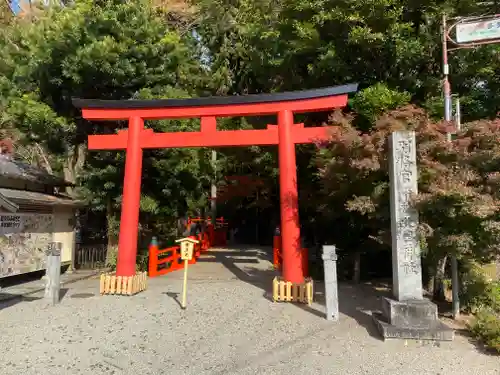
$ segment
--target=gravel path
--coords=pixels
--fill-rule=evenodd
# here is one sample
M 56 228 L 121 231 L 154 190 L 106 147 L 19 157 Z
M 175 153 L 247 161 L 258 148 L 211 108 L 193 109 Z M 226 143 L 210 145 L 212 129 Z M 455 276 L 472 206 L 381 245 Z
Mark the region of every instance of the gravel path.
M 489 375 L 500 374 L 500 358 L 480 353 L 466 338 L 458 336 L 455 341 L 439 347 L 415 344 L 406 345 L 400 341 L 384 342 L 379 339 L 370 316 L 364 312 L 379 305 L 379 301 L 372 291 L 343 284 L 340 291 L 342 316 L 339 323 L 328 323 L 321 315 L 322 307 L 316 304 L 310 309 L 290 304 L 272 303 L 265 295 L 272 274 L 264 253 L 250 250 L 243 254 L 221 251 L 190 268 L 188 310 L 181 310 L 176 299 L 182 288 L 182 272 L 152 279 L 147 291 L 132 297 L 98 296 L 98 280 L 86 280 L 71 284 L 60 305 L 52 308 L 34 296 L 16 304 L 0 305 L 1 332 L 0 339 L 0 375 L 116 374 L 144 375 L 257 374 L 311 375 L 315 374 L 336 375 L 384 374 L 395 375 L 461 375 L 474 374 Z

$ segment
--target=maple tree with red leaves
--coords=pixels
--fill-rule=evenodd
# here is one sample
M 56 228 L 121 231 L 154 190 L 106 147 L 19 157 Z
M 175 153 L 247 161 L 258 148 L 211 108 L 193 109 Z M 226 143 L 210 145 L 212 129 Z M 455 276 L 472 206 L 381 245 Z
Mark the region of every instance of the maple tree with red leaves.
M 330 118 L 330 124 L 339 126 L 332 135 L 331 143 L 322 147 L 316 160 L 322 180 L 324 202 L 321 208 L 328 221 L 337 223 L 337 232 L 353 240 L 345 242 L 344 246 L 358 245 L 351 251 L 378 246 L 390 250 L 390 229 L 388 139 L 391 132 L 397 130 L 412 130 L 416 131 L 419 193 L 414 202 L 419 211 L 421 245 L 430 289 L 437 277 L 442 279 L 447 256 L 454 255 L 464 263 L 471 262 L 489 263 L 500 255 L 500 172 L 500 119 L 477 121 L 464 125 L 464 130 L 455 135 L 450 143 L 445 135 L 446 123 L 432 121 L 423 109 L 412 106 L 407 106 L 381 116 L 371 131 L 364 133 L 353 127 L 354 117 L 337 112 Z M 345 210 L 331 210 L 342 205 Z

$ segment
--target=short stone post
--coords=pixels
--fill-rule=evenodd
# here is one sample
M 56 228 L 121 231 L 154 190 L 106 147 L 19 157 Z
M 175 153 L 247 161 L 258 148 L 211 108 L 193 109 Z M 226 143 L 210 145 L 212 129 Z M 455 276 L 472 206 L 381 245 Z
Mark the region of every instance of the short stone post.
M 62 243 L 58 242 L 50 243 L 47 251 L 46 278 L 45 299 L 53 305 L 59 303 L 60 299 L 60 284 L 61 262 L 61 257 Z
M 338 289 L 337 276 L 337 260 L 336 247 L 333 245 L 324 245 L 322 257 L 324 265 L 324 269 L 326 310 L 326 319 L 330 321 L 339 321 Z

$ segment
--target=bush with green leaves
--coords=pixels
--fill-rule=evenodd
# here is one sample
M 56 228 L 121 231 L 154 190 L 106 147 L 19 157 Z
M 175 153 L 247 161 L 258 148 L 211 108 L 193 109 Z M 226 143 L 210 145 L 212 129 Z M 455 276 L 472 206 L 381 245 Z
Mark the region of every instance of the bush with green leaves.
M 462 278 L 462 285 L 460 295 L 461 304 L 466 312 L 476 313 L 482 309 L 487 308 L 491 308 L 496 311 L 500 311 L 500 281 L 491 281 L 487 279 L 478 267 L 473 267 L 464 274 Z
M 500 353 L 500 311 L 489 308 L 482 308 L 475 314 L 475 319 L 469 328 L 474 336 L 480 340 L 487 348 Z
M 105 264 L 106 267 L 111 269 L 112 271 L 116 269 L 117 263 L 118 251 L 118 247 L 119 246 L 115 245 L 113 246 L 109 246 L 107 250 Z

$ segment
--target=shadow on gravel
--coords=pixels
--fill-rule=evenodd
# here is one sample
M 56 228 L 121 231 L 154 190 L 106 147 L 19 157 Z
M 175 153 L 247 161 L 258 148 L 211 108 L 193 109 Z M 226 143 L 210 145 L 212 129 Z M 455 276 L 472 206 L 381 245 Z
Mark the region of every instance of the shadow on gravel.
M 2 310 L 6 308 L 8 308 L 22 302 L 30 302 L 42 299 L 39 297 L 31 297 L 27 296 L 15 295 L 4 293 L 0 293 L 0 310 Z
M 61 288 L 60 290 L 59 301 L 62 301 L 65 297 L 69 291 L 69 289 L 67 288 Z
M 211 259 L 200 258 L 199 262 L 216 262 L 222 264 L 240 280 L 263 290 L 263 295 L 267 300 L 272 301 L 272 281 L 274 277 L 279 275 L 280 273 L 271 268 L 265 269 L 254 267 L 253 264 L 261 263 L 258 259 L 267 261 L 272 265 L 272 248 L 263 248 L 261 252 L 251 248 L 241 248 L 209 253 L 212 257 Z M 390 296 L 390 291 L 385 290 L 385 284 L 368 283 L 359 285 L 343 283 L 339 285 L 339 312 L 356 320 L 360 325 L 366 329 L 368 334 L 379 340 L 383 340 L 375 325 L 371 314 L 380 310 L 382 296 Z M 294 305 L 320 318 L 325 319 L 325 309 L 324 286 L 322 282 L 315 282 L 314 302 L 312 306 L 301 304 Z M 332 328 L 336 323 L 332 321 Z
M 179 294 L 181 293 L 169 292 L 163 292 L 163 294 L 164 294 L 171 298 L 182 308 L 182 304 L 180 300 L 179 299 Z
M 339 296 L 339 306 L 340 318 L 342 321 L 342 314 L 355 320 L 361 326 L 366 329 L 367 333 L 372 337 L 378 340 L 383 341 L 373 320 L 372 313 L 380 311 L 381 301 L 381 297 L 386 295 L 382 292 L 372 285 L 366 284 L 357 284 L 341 283 L 338 290 Z M 297 304 L 297 306 L 326 320 L 325 305 L 324 283 L 316 281 L 314 285 L 314 303 L 311 307 L 301 304 Z M 339 323 L 331 322 L 333 327 Z
M 0 293 L 0 310 L 10 307 L 22 302 L 30 302 L 40 300 L 44 298 L 42 297 L 26 296 L 14 294 L 4 293 Z M 59 301 L 63 300 L 69 290 L 68 288 L 61 288 L 60 291 Z

